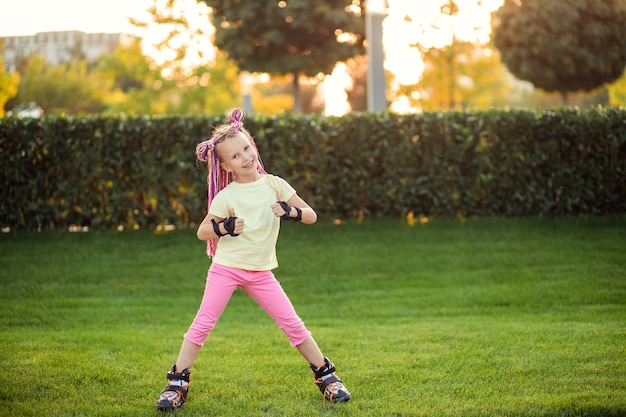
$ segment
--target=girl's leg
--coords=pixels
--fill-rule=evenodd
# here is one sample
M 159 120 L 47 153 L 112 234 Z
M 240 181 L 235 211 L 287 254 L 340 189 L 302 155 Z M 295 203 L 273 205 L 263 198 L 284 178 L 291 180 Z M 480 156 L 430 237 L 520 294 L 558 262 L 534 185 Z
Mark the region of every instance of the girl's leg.
M 249 281 L 243 288 L 270 316 L 290 339 L 291 343 L 309 363 L 314 375 L 315 382 L 327 401 L 332 403 L 350 401 L 351 395 L 337 376 L 334 364 L 324 357 L 317 344 L 296 313 L 292 304 L 279 283 L 270 271 L 258 273 L 254 279 Z
M 185 339 L 182 343 L 178 358 L 176 362 L 176 370 L 182 370 L 191 368 L 202 346 L 191 342 Z
M 325 363 L 324 357 L 316 342 L 312 336 L 303 342 L 296 346 L 299 352 L 309 363 L 314 365 L 318 368 L 322 367 Z
M 190 370 L 204 342 L 216 324 L 237 286 L 228 269 L 217 265 L 213 264 L 208 272 L 206 286 L 201 305 L 194 320 L 184 338 L 177 361 L 171 371 L 167 373 L 168 384 L 162 391 L 157 403 L 157 410 L 172 410 L 182 407 L 185 403 L 188 391 L 190 378 Z
M 250 272 L 250 277 L 242 288 L 247 293 L 261 306 L 287 336 L 290 341 L 292 346 L 301 346 L 304 342 L 302 353 L 308 361 L 310 359 L 317 363 L 319 362 L 318 352 L 321 355 L 315 341 L 311 338 L 311 334 L 305 326 L 303 322 L 296 312 L 291 302 L 278 282 L 271 271 L 263 271 L 261 272 Z
M 184 341 L 179 354 L 180 366 L 185 365 L 183 369 L 191 367 L 200 349 L 208 336 L 215 326 L 219 318 L 223 312 L 233 293 L 237 289 L 238 285 L 236 276 L 232 268 L 228 268 L 217 264 L 212 264 L 209 270 L 204 293 L 202 301 L 195 318 L 184 336 Z

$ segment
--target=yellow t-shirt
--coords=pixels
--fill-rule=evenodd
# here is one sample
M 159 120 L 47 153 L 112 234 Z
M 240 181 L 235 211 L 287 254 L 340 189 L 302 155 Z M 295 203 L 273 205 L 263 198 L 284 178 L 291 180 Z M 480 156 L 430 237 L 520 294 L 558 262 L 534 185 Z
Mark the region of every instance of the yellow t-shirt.
M 249 183 L 243 183 L 231 182 L 214 197 L 209 210 L 210 214 L 223 218 L 234 216 L 245 220 L 244 231 L 238 236 L 227 235 L 220 238 L 216 250 L 213 261 L 222 265 L 241 269 L 257 271 L 275 269 L 278 265 L 275 248 L 280 228 L 280 218 L 275 216 L 270 208 L 272 203 L 289 200 L 296 192 L 284 179 L 270 174 L 264 174 L 259 180 Z

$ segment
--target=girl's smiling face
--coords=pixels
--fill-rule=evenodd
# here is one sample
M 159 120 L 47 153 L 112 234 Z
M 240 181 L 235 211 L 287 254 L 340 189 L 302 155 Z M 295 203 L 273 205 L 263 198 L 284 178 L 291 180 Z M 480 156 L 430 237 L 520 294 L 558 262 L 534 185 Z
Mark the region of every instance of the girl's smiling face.
M 244 133 L 239 132 L 233 136 L 216 145 L 222 168 L 228 172 L 233 173 L 237 182 L 249 182 L 256 181 L 260 176 L 258 169 L 258 155 L 255 148 Z

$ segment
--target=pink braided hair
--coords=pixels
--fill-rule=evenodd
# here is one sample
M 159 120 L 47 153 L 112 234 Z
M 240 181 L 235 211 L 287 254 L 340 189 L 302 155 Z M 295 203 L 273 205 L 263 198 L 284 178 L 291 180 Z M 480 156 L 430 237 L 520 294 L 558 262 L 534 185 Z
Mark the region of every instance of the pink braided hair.
M 210 208 L 211 203 L 216 194 L 223 189 L 234 180 L 232 174 L 223 169 L 220 163 L 218 152 L 216 150 L 216 146 L 220 143 L 229 138 L 235 136 L 238 132 L 242 132 L 248 139 L 258 155 L 258 171 L 261 175 L 266 173 L 264 168 L 256 145 L 251 135 L 243 126 L 243 120 L 245 116 L 244 110 L 240 108 L 236 108 L 229 113 L 228 118 L 229 124 L 224 124 L 217 127 L 214 131 L 210 139 L 199 143 L 196 148 L 197 159 L 208 164 L 208 175 L 207 179 L 208 187 L 208 193 L 207 214 Z M 217 237 L 207 243 L 207 255 L 214 256 L 219 238 Z

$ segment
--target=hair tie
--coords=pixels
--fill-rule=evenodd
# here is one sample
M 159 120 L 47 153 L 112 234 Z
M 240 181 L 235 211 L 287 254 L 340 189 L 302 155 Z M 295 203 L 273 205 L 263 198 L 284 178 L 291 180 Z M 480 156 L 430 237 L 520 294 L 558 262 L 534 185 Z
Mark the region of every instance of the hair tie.
M 196 150 L 197 158 L 203 162 L 207 162 L 208 158 L 209 152 L 213 151 L 215 146 L 215 141 L 213 140 L 207 140 L 202 142 L 197 145 Z
M 244 110 L 240 108 L 236 108 L 232 110 L 228 117 L 229 123 L 230 121 L 231 127 L 230 132 L 233 133 L 242 129 L 243 127 L 243 120 L 245 116 Z

